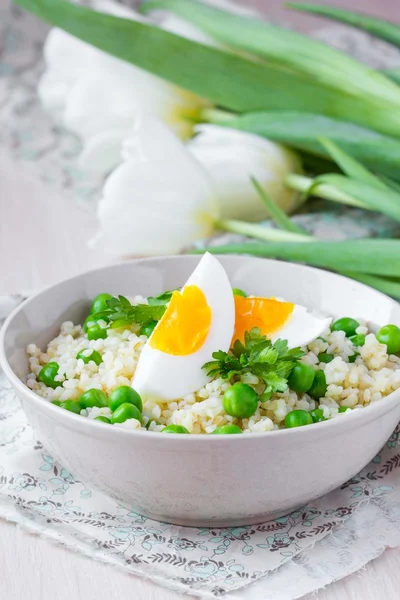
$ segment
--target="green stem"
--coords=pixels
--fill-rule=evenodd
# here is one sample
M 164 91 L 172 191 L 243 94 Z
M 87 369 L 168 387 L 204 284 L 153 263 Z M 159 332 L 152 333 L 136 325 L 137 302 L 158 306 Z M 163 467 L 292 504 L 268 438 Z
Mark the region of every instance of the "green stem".
M 225 220 L 219 220 L 215 222 L 215 226 L 217 229 L 232 233 L 235 233 L 254 238 L 266 241 L 293 242 L 310 242 L 316 240 L 312 236 L 276 229 L 268 228 L 261 225 L 247 223 L 242 221 L 232 220 L 227 219 Z
M 335 202 L 369 210 L 371 209 L 360 201 L 340 191 L 332 185 L 326 184 L 318 184 L 313 188 L 312 195 Z M 285 183 L 290 189 L 307 194 L 314 181 L 313 179 L 305 176 L 294 174 L 290 174 L 285 178 Z
M 215 124 L 219 124 L 227 122 L 235 118 L 236 114 L 231 112 L 213 108 L 204 108 L 200 114 L 202 120 L 209 123 Z

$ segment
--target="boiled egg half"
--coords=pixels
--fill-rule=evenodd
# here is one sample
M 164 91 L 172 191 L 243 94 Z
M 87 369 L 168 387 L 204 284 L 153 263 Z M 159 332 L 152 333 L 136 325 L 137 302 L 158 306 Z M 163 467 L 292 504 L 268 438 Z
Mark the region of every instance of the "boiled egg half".
M 211 254 L 206 253 L 182 289 L 174 292 L 165 312 L 142 350 L 133 380 L 132 385 L 144 400 L 166 401 L 178 399 L 199 389 L 207 383 L 209 379 L 202 368 L 204 364 L 212 359 L 212 353 L 218 350 L 229 351 L 234 331 L 235 315 L 235 305 L 231 285 L 223 267 Z
M 279 339 L 287 340 L 289 348 L 293 348 L 306 345 L 322 334 L 330 326 L 331 318 L 320 318 L 308 312 L 306 308 L 302 306 L 272 298 L 250 297 L 235 296 L 235 323 L 234 340 L 244 341 L 245 333 L 255 327 L 261 330 L 261 333 L 273 342 Z

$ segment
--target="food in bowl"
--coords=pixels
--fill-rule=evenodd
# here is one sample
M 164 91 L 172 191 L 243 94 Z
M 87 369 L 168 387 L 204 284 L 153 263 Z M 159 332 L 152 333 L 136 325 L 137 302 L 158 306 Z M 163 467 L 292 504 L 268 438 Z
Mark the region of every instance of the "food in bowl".
M 32 343 L 27 348 L 31 372 L 25 378 L 26 385 L 44 399 L 60 407 L 92 420 L 116 427 L 153 432 L 192 434 L 231 434 L 256 433 L 309 425 L 344 415 L 348 411 L 360 409 L 383 398 L 400 387 L 400 329 L 395 325 L 383 325 L 376 334 L 366 320 L 340 316 L 335 320 L 308 312 L 306 308 L 281 299 L 251 296 L 251 290 L 232 289 L 224 269 L 216 258 L 206 254 L 182 288 L 146 298 L 139 296 L 129 299 L 104 293 L 94 299 L 88 316 L 83 324 L 63 322 L 59 335 L 49 343 L 45 352 Z

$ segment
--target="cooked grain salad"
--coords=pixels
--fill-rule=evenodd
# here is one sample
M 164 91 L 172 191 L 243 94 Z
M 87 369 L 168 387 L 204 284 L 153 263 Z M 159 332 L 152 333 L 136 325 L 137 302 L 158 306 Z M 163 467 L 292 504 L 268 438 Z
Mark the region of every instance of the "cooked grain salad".
M 338 417 L 378 401 L 400 387 L 400 329 L 395 325 L 384 325 L 375 334 L 364 320 L 345 317 L 335 320 L 311 314 L 303 307 L 282 300 L 249 296 L 244 291 L 225 286 L 218 282 L 216 295 L 208 284 L 210 260 L 205 271 L 200 264 L 183 288 L 147 298 L 137 296 L 131 299 L 103 294 L 96 296 L 84 325 L 64 322 L 58 335 L 44 352 L 33 343 L 26 348 L 31 369 L 25 380 L 27 386 L 44 399 L 86 418 L 121 428 L 154 432 L 193 434 L 227 434 L 258 433 L 307 425 Z

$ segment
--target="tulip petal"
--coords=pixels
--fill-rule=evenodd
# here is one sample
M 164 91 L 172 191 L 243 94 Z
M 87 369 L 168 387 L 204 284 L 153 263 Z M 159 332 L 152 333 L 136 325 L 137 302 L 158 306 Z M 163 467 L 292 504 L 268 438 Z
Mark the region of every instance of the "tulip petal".
M 125 143 L 123 152 L 124 162 L 113 171 L 106 182 L 98 209 L 98 218 L 101 226 L 101 230 L 94 243 L 112 255 L 152 255 L 177 253 L 200 238 L 206 237 L 212 232 L 213 224 L 218 215 L 213 199 L 212 186 L 205 171 L 191 156 L 178 138 L 159 122 L 152 119 L 145 119 L 137 126 L 135 134 Z
M 259 136 L 212 125 L 201 125 L 196 128 L 198 135 L 188 143 L 188 148 L 192 155 L 205 167 L 212 179 L 222 218 L 241 219 L 256 221 L 267 217 L 268 213 L 249 178 L 254 177 L 266 191 L 271 199 L 286 213 L 292 212 L 300 203 L 300 196 L 291 192 L 284 184 L 285 177 L 290 173 L 301 172 L 301 162 L 296 154 L 277 144 Z
M 79 167 L 84 170 L 93 174 L 101 175 L 110 173 L 112 169 L 118 166 L 121 161 L 121 149 L 122 143 L 126 136 L 126 129 L 116 129 L 112 130 L 105 130 L 93 136 L 87 140 L 81 153 L 78 160 Z

